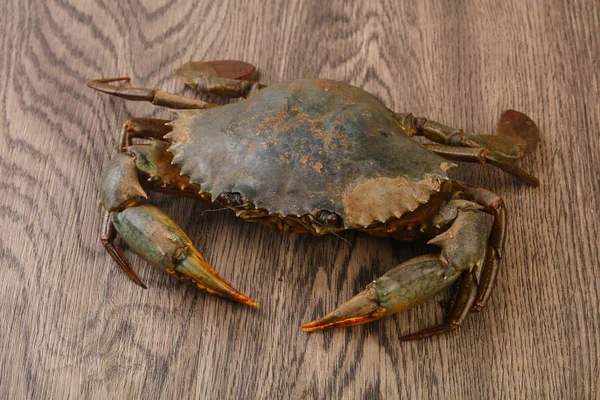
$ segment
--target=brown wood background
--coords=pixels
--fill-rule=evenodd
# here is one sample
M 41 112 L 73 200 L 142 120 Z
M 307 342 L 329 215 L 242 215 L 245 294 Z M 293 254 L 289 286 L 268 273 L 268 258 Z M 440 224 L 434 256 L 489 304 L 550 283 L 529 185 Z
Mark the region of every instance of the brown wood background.
M 368 398 L 600 398 L 599 172 L 600 154 L 599 54 L 600 10 L 598 1 L 416 2 L 326 2 L 148 1 L 2 0 L 0 16 L 0 378 L 0 398 Z M 316 76 L 345 80 L 373 92 L 395 110 L 411 112 L 472 131 L 491 133 L 502 110 L 510 107 L 527 113 L 538 123 L 543 137 L 537 153 L 522 164 L 539 175 L 542 185 L 537 191 L 492 168 L 466 165 L 453 175 L 490 189 L 505 197 L 510 212 L 507 250 L 489 308 L 468 318 L 463 329 L 452 335 L 404 344 L 398 336 L 440 320 L 441 310 L 433 301 L 403 314 L 366 326 L 307 335 L 300 330 L 300 324 L 331 309 L 397 263 L 427 250 L 423 245 L 408 246 L 349 232 L 342 239 L 287 235 L 236 219 L 227 211 L 205 212 L 209 207 L 195 201 L 155 195 L 152 199 L 178 221 L 221 274 L 262 304 L 255 310 L 200 293 L 156 271 L 128 251 L 127 255 L 149 289 L 144 292 L 127 280 L 98 243 L 102 215 L 95 201 L 101 168 L 116 151 L 120 124 L 130 116 L 168 117 L 168 111 L 104 96 L 83 87 L 87 78 L 130 74 L 134 84 L 195 96 L 172 76 L 173 69 L 187 60 L 242 59 L 258 65 L 264 82 Z

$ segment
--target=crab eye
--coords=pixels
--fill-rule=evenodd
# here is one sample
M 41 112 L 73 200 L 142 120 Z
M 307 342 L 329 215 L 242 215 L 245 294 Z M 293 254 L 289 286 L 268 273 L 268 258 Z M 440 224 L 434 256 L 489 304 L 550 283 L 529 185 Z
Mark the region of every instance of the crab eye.
M 340 221 L 340 217 L 334 213 L 331 213 L 327 211 L 321 211 L 319 215 L 319 222 L 326 226 L 333 227 L 335 227 L 339 225 Z
M 223 192 L 218 196 L 217 200 L 225 205 L 233 207 L 239 206 L 244 204 L 245 202 L 243 197 L 240 193 L 234 192 Z

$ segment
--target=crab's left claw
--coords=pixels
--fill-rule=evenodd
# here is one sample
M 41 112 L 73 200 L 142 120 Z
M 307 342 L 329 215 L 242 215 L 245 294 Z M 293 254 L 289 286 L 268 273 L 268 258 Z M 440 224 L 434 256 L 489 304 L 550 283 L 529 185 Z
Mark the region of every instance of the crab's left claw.
M 447 288 L 460 276 L 459 272 L 450 267 L 440 257 L 429 255 L 415 258 L 396 267 L 368 285 L 367 288 L 332 312 L 314 321 L 302 325 L 303 330 L 310 332 L 336 327 L 342 327 L 363 324 L 413 307 L 427 300 L 437 293 Z

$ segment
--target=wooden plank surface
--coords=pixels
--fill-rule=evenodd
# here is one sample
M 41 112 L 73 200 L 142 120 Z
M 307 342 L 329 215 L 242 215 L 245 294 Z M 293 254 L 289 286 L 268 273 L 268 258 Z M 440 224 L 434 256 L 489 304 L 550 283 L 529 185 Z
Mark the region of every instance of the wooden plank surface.
M 469 398 L 596 398 L 600 397 L 599 170 L 600 158 L 599 49 L 600 9 L 597 1 L 415 2 L 242 2 L 66 0 L 4 0 L 0 6 L 0 215 L 3 232 L 0 238 L 0 398 Z M 187 60 L 241 59 L 257 65 L 266 83 L 301 77 L 324 77 L 347 81 L 376 94 L 394 110 L 410 112 L 472 131 L 490 133 L 502 110 L 512 108 L 525 112 L 539 124 L 542 139 L 537 153 L 522 163 L 540 177 L 542 184 L 537 191 L 492 168 L 465 165 L 452 176 L 483 186 L 504 196 L 510 212 L 506 255 L 488 309 L 470 316 L 459 333 L 405 344 L 398 335 L 431 325 L 442 317 L 436 302 L 366 326 L 306 335 L 299 325 L 333 308 L 399 262 L 426 251 L 425 245 L 405 245 L 349 232 L 343 238 L 288 235 L 238 220 L 228 211 L 217 211 L 195 201 L 155 195 L 152 199 L 179 223 L 222 275 L 262 304 L 255 310 L 200 293 L 155 270 L 128 251 L 126 255 L 149 289 L 143 291 L 124 278 L 98 242 L 102 216 L 96 200 L 101 167 L 116 153 L 119 127 L 130 116 L 170 117 L 166 110 L 103 96 L 84 87 L 86 78 L 130 75 L 135 84 L 196 96 L 172 76 L 173 69 Z

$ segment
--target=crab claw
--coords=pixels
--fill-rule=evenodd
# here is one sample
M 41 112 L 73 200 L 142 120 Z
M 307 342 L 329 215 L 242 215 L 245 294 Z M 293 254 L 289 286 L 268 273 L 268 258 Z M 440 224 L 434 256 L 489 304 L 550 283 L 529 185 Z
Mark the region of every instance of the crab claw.
M 193 285 L 206 292 L 230 299 L 250 306 L 257 307 L 258 303 L 232 287 L 229 283 L 219 276 L 216 272 L 205 260 L 201 254 L 192 248 L 192 252 L 180 261 L 175 270 L 183 280 L 189 279 Z
M 364 290 L 332 312 L 314 321 L 302 325 L 302 329 L 307 332 L 317 331 L 338 326 L 342 327 L 362 324 L 376 320 L 386 315 L 386 310 L 381 307 L 378 300 L 376 289 L 370 285 Z
M 312 332 L 334 327 L 343 327 L 364 324 L 413 307 L 429 299 L 439 292 L 447 288 L 461 275 L 439 257 L 429 255 L 412 259 L 394 268 L 368 285 L 364 290 L 332 312 L 316 320 L 303 325 L 302 329 L 307 332 Z
M 163 270 L 169 274 L 189 283 L 201 290 L 251 306 L 258 306 L 256 302 L 234 288 L 222 278 L 217 273 L 194 247 L 189 238 L 176 223 L 158 208 L 150 205 L 134 205 L 119 211 L 112 211 L 113 223 L 117 231 L 125 243 L 136 253 L 158 268 Z

